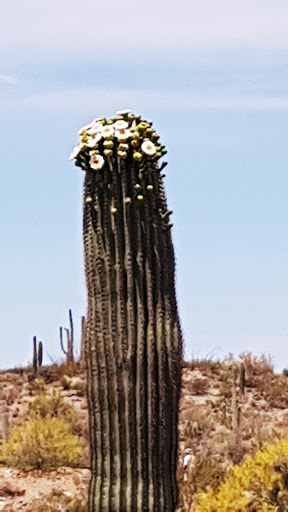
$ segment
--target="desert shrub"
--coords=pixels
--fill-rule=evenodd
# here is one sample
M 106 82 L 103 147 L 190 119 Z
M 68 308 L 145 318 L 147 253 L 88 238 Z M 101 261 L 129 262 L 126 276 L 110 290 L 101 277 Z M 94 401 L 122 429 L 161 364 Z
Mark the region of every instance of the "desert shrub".
M 41 498 L 33 501 L 30 506 L 27 510 L 27 512 L 63 512 L 65 509 L 65 512 L 88 512 L 87 502 L 87 498 L 83 495 L 70 498 L 66 496 L 63 493 L 54 491 L 48 495 Z
M 31 380 L 30 381 L 28 387 L 29 394 L 32 396 L 33 396 L 45 393 L 46 391 L 46 385 L 43 379 L 41 378 L 36 378 Z
M 206 378 L 195 378 L 197 379 L 192 379 L 186 387 L 188 391 L 195 395 L 203 395 L 207 393 L 209 386 L 209 380 Z
M 179 489 L 179 507 L 185 510 L 190 508 L 191 497 L 197 493 L 205 490 L 208 486 L 215 490 L 217 489 L 223 481 L 225 476 L 225 471 L 221 465 L 213 461 L 209 458 L 204 458 L 198 456 L 186 470 L 182 465 L 178 467 L 177 477 Z
M 250 352 L 244 352 L 239 355 L 240 362 L 241 361 L 244 363 L 246 367 L 251 369 L 255 375 L 261 375 L 269 373 L 273 373 L 273 366 L 272 361 L 270 356 L 263 355 L 259 356 L 255 356 Z
M 272 407 L 283 409 L 287 408 L 288 402 L 288 379 L 284 376 L 278 376 L 271 379 L 264 379 L 259 382 L 257 389 Z
M 60 393 L 54 390 L 50 395 L 42 394 L 35 396 L 34 400 L 29 405 L 28 416 L 33 417 L 38 417 L 42 419 L 49 417 L 62 418 L 68 426 L 71 433 L 77 435 L 84 435 L 85 426 L 83 423 L 82 417 L 72 404 L 65 402 Z
M 81 372 L 81 367 L 80 362 L 72 362 L 68 363 L 63 363 L 60 365 L 55 367 L 54 371 L 58 374 L 58 378 L 60 379 L 65 375 L 69 377 L 73 377 L 80 374 Z
M 249 352 L 245 352 L 239 355 L 239 360 L 244 364 L 245 370 L 245 379 L 247 387 L 257 387 L 261 379 L 265 378 L 267 385 L 274 374 L 273 369 L 273 365 L 270 357 L 264 355 L 260 356 L 255 356 Z
M 80 377 L 68 377 L 67 375 L 63 375 L 63 376 L 60 381 L 60 382 L 62 386 L 65 390 L 75 390 L 77 395 L 79 396 L 83 396 L 85 391 L 85 385 L 83 381 Z
M 202 409 L 197 406 L 193 406 L 188 408 L 183 412 L 182 427 L 182 435 L 185 440 L 186 447 L 193 448 L 193 451 L 195 451 L 199 443 L 200 436 L 207 436 L 211 431 L 214 427 L 213 420 L 210 407 L 206 407 Z
M 277 443 L 269 445 L 258 451 L 255 457 L 247 457 L 240 466 L 232 466 L 224 483 L 216 490 L 210 489 L 206 492 L 202 493 L 198 496 L 195 512 L 214 512 L 220 510 L 224 512 L 234 512 L 255 511 L 260 510 L 270 512 L 279 510 L 280 501 L 283 497 L 283 489 L 288 488 L 288 477 L 287 467 L 285 463 L 288 459 L 288 440 L 282 440 Z
M 6 443 L 1 446 L 0 457 L 1 461 L 10 466 L 19 468 L 25 470 L 35 469 L 48 470 L 55 469 L 62 466 L 70 466 L 74 467 L 78 466 L 82 455 L 82 448 L 83 444 L 80 438 L 70 433 L 67 423 L 62 418 L 52 417 L 47 417 L 43 419 L 35 417 L 25 422 L 24 425 L 16 427 L 12 430 Z
M 182 364 L 182 368 L 186 368 L 192 370 L 194 370 L 199 369 L 203 374 L 205 373 L 209 373 L 207 374 L 213 373 L 217 374 L 221 371 L 222 367 L 222 365 L 219 360 L 215 360 L 214 361 L 212 357 L 206 356 L 208 357 L 198 358 L 194 358 L 190 361 L 183 361 Z

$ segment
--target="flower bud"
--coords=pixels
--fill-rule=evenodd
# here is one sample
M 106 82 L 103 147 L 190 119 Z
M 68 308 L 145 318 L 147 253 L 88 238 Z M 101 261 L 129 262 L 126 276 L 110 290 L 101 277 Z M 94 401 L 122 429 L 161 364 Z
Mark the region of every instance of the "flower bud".
M 104 152 L 105 157 L 110 158 L 113 154 L 113 150 L 111 149 L 105 149 Z
M 104 140 L 103 145 L 106 149 L 113 149 L 114 145 L 113 141 L 111 140 Z
M 143 131 L 150 127 L 149 124 L 143 121 L 142 121 L 137 125 L 137 129 L 141 131 Z
M 139 152 L 134 152 L 133 155 L 133 159 L 137 161 L 141 161 L 143 157 L 143 155 Z
M 124 143 L 120 143 L 118 148 L 120 149 L 118 150 L 124 151 L 128 151 L 129 149 L 129 145 Z
M 117 153 L 120 159 L 125 159 L 127 156 L 127 152 L 123 151 L 118 151 Z

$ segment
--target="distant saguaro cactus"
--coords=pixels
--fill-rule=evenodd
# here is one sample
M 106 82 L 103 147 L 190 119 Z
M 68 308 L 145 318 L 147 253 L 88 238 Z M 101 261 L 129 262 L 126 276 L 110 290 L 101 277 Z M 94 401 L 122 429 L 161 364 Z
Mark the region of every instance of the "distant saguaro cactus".
M 74 361 L 74 330 L 72 311 L 73 310 L 69 309 L 69 317 L 70 329 L 68 328 L 63 328 L 66 332 L 67 340 L 67 350 L 64 349 L 63 338 L 63 329 L 62 325 L 59 329 L 60 339 L 60 345 L 63 352 L 65 353 L 66 357 L 66 362 L 69 363 L 73 363 Z
M 36 377 L 37 374 L 39 369 L 42 365 L 43 355 L 43 346 L 42 341 L 39 341 L 38 346 L 38 351 L 37 348 L 37 337 L 33 335 L 33 364 L 33 377 Z
M 150 122 L 145 121 L 128 111 L 122 111 L 113 119 L 96 119 L 79 131 L 80 143 L 69 156 L 85 171 L 83 235 L 84 239 L 86 281 L 88 294 L 88 310 L 86 331 L 91 460 L 92 475 L 89 492 L 89 512 L 110 512 L 175 511 L 178 494 L 176 481 L 178 405 L 181 379 L 182 339 L 175 293 L 174 253 L 171 235 L 171 227 L 164 189 L 162 171 L 166 164 L 159 165 L 158 161 L 166 152 Z

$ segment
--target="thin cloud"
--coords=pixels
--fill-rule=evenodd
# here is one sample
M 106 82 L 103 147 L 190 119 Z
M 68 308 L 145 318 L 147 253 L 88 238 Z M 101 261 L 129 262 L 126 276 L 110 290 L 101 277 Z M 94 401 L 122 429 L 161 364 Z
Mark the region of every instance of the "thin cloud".
M 288 96 L 248 96 L 243 95 L 231 96 L 218 96 L 204 93 L 200 94 L 163 91 L 127 90 L 110 90 L 99 88 L 78 88 L 38 94 L 23 98 L 14 99 L 10 103 L 6 101 L 0 107 L 1 111 L 24 111 L 46 113 L 60 112 L 87 115 L 91 112 L 91 105 L 93 105 L 93 112 L 97 111 L 101 115 L 120 108 L 131 107 L 135 112 L 154 109 L 161 110 L 224 110 L 271 111 L 279 111 L 288 110 Z
M 39 6 L 39 0 L 27 0 L 23 2 L 18 1 L 15 17 L 15 2 L 5 3 L 1 13 L 6 22 L 1 29 L 0 38 L 0 45 L 5 49 L 26 51 L 31 50 L 33 55 L 46 53 L 54 59 L 62 55 L 83 59 L 100 56 L 111 56 L 121 54 L 123 59 L 128 59 L 140 50 L 160 52 L 164 49 L 179 51 L 196 50 L 200 48 L 247 46 L 272 48 L 273 47 L 288 48 L 287 18 L 288 14 L 288 4 L 286 0 L 234 0 L 200 0 L 178 0 L 176 9 L 174 0 L 146 0 L 141 9 L 135 0 L 127 0 L 95 3 L 94 0 L 83 0 L 80 7 L 79 0 L 52 0 Z M 56 47 L 58 53 L 52 57 Z
M 18 83 L 18 79 L 15 77 L 11 75 L 0 74 L 0 84 L 11 85 L 17 85 Z

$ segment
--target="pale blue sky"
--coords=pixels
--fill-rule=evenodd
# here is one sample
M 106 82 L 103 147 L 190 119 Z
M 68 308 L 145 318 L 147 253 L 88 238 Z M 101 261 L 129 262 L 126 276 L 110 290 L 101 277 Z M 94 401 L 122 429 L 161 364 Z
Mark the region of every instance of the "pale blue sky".
M 288 115 L 288 3 L 280 0 L 218 0 L 181 0 L 177 2 L 148 0 L 144 5 L 129 0 L 108 2 L 52 0 L 40 3 L 35 0 L 15 0 L 1 8 L 0 35 L 0 132 L 1 142 L 0 205 L 0 298 L 1 368 L 25 364 L 32 358 L 32 335 L 44 340 L 45 362 L 61 358 L 58 333 L 59 325 L 68 325 L 68 307 L 73 310 L 78 346 L 81 314 L 85 313 L 86 297 L 82 257 L 81 202 L 83 173 L 68 160 L 80 126 L 101 115 L 111 116 L 116 109 L 129 108 L 153 121 L 169 151 L 166 184 L 169 205 L 174 211 L 173 236 L 177 260 L 177 293 L 185 343 L 186 358 L 207 356 L 222 357 L 231 352 L 236 355 L 243 351 L 271 355 L 278 371 L 288 365 L 288 333 L 287 310 L 288 301 L 287 152 Z

